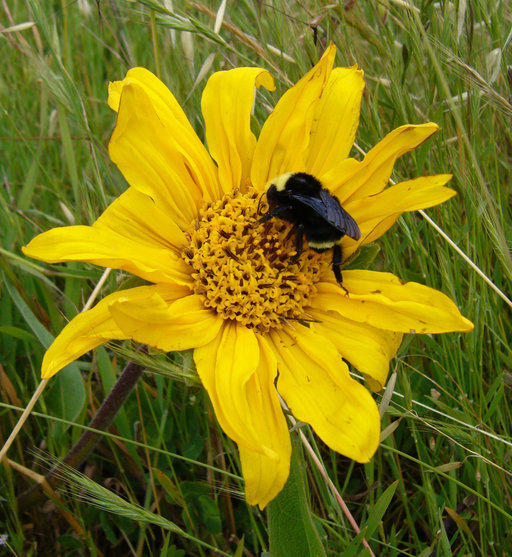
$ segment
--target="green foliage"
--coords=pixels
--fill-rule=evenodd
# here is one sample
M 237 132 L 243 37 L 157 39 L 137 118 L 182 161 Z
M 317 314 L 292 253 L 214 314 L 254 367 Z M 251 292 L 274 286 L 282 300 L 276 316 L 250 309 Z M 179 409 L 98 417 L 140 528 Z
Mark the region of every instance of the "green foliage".
M 115 117 L 106 102 L 108 80 L 121 79 L 130 66 L 141 65 L 155 72 L 170 87 L 201 137 L 200 93 L 211 72 L 247 64 L 267 67 L 277 79 L 277 93 L 260 92 L 256 116 L 263 119 L 280 94 L 312 66 L 330 40 L 338 46 L 338 65 L 358 64 L 365 70 L 366 84 L 357 143 L 365 152 L 398 124 L 436 121 L 442 130 L 416 151 L 398 160 L 394 180 L 451 171 L 458 196 L 427 213 L 503 293 L 511 290 L 512 188 L 511 83 L 506 74 L 511 65 L 510 7 L 503 1 L 411 2 L 228 2 L 222 25 L 214 32 L 219 1 L 13 1 L 2 4 L 0 55 L 4 62 L 0 77 L 0 126 L 2 189 L 0 193 L 0 318 L 0 443 L 5 440 L 39 382 L 40 363 L 47 344 L 84 305 L 103 271 L 85 264 L 47 266 L 24 258 L 19 249 L 40 231 L 70 223 L 90 224 L 127 185 L 106 152 Z M 7 455 L 16 466 L 1 465 L 0 536 L 5 534 L 12 555 L 191 555 L 261 553 L 268 550 L 267 515 L 245 505 L 236 448 L 216 426 L 210 406 L 191 371 L 190 354 L 158 356 L 117 417 L 113 428 L 89 458 L 81 476 L 67 475 L 67 489 L 43 496 L 34 507 L 22 508 L 20 497 L 34 482 L 31 472 L 46 473 L 26 448 L 43 446 L 55 457 L 64 457 L 108 392 L 128 356 L 145 359 L 126 345 L 101 348 L 54 379 Z M 510 307 L 420 214 L 405 215 L 379 242 L 380 249 L 363 254 L 372 267 L 438 288 L 450 296 L 476 325 L 473 334 L 407 337 L 395 362 L 398 380 L 382 426 L 400 420 L 371 463 L 361 467 L 317 444 L 314 448 L 377 555 L 506 555 L 512 553 L 510 456 L 512 443 L 510 400 L 512 364 Z M 360 542 L 313 462 L 306 460 L 313 517 L 329 555 L 364 555 Z M 100 295 L 114 291 L 120 274 L 110 273 Z M 101 509 L 81 498 L 93 492 Z
M 303 455 L 299 442 L 295 439 L 288 481 L 283 489 L 274 500 L 268 504 L 268 525 L 270 541 L 270 556 L 275 555 L 282 557 L 293 557 L 299 555 L 306 557 L 326 557 L 321 538 L 310 509 L 310 503 L 305 474 Z

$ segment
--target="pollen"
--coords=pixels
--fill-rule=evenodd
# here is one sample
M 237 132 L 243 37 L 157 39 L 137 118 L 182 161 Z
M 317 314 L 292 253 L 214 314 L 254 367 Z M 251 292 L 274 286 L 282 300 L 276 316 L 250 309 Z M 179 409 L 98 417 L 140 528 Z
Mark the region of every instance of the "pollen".
M 306 310 L 310 300 L 317 292 L 316 284 L 329 267 L 329 260 L 322 254 L 307 249 L 296 259 L 295 237 L 292 225 L 276 218 L 264 223 L 258 222 L 266 209 L 264 201 L 260 203 L 261 194 L 253 190 L 246 193 L 235 192 L 227 194 L 220 200 L 203 207 L 197 220 L 192 224 L 187 233 L 189 244 L 183 251 L 183 258 L 192 268 L 193 286 L 195 293 L 203 297 L 204 305 L 212 309 L 225 319 L 236 321 L 259 332 L 267 332 L 273 328 L 281 328 L 294 320 L 305 321 L 310 320 Z

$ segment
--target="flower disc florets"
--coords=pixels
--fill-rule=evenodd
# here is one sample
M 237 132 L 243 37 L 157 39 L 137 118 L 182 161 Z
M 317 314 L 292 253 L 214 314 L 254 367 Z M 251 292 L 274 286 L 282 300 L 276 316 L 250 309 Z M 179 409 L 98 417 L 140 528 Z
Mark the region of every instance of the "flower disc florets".
M 187 233 L 191 243 L 183 252 L 185 261 L 193 267 L 194 292 L 203 296 L 205 306 L 213 309 L 225 319 L 235 320 L 260 332 L 266 332 L 275 327 L 280 328 L 290 320 L 303 320 L 308 318 L 305 308 L 316 293 L 316 284 L 328 266 L 328 261 L 320 254 L 306 249 L 295 262 L 294 235 L 291 225 L 279 219 L 274 219 L 263 224 L 259 222 L 265 203 L 260 203 L 260 214 L 258 210 L 260 194 L 254 190 L 244 194 L 235 192 L 224 196 L 221 200 L 206 205 Z

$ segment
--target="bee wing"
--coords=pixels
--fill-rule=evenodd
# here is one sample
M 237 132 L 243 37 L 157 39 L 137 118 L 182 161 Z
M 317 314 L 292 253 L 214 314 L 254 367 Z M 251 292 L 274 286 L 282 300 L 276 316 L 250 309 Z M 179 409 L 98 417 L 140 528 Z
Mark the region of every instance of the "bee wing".
M 336 229 L 346 235 L 355 240 L 359 240 L 361 236 L 360 230 L 356 222 L 348 212 L 342 207 L 337 198 L 331 195 L 328 190 L 321 188 L 319 197 L 305 195 L 298 192 L 293 192 L 293 199 L 301 203 L 310 207 Z
M 344 216 L 345 224 L 345 234 L 354 240 L 360 240 L 361 234 L 359 227 L 356 222 L 350 214 L 344 209 L 340 205 L 340 208 Z

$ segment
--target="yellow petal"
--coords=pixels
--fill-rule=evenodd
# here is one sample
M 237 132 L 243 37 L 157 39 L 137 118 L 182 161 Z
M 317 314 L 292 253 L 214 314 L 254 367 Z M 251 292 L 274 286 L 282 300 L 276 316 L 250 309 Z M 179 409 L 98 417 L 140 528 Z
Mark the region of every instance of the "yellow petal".
M 96 228 L 111 230 L 139 244 L 154 248 L 172 249 L 177 255 L 181 255 L 181 249 L 188 243 L 184 234 L 175 222 L 171 220 L 170 216 L 160 209 L 157 201 L 133 188 L 129 188 L 106 209 L 93 225 Z
M 396 184 L 375 195 L 358 199 L 344 204 L 344 207 L 357 222 L 361 232 L 361 238 L 359 242 L 351 242 L 343 243 L 343 251 L 346 259 L 360 246 L 374 241 L 384 234 L 404 212 L 428 208 L 439 204 L 456 195 L 455 190 L 444 186 L 451 178 L 450 174 L 438 175 L 421 177 Z
M 161 208 L 185 231 L 198 214 L 203 198 L 203 180 L 200 174 L 201 170 L 196 160 L 196 151 L 187 151 L 187 145 L 177 126 L 170 127 L 160 120 L 143 88 L 130 82 L 123 87 L 120 107 L 115 128 L 109 144 L 109 153 L 111 158 L 117 165 L 131 186 L 156 200 Z
M 358 323 L 331 311 L 319 310 L 313 310 L 309 308 L 308 313 L 316 322 L 311 323 L 311 330 L 328 339 L 334 344 L 342 357 L 349 362 L 360 372 L 374 379 L 377 384 L 372 383 L 372 390 L 381 390 L 386 382 L 390 360 L 394 358 L 402 340 L 403 334 L 376 328 L 366 323 Z
M 436 290 L 414 282 L 403 283 L 399 278 L 389 273 L 355 270 L 344 270 L 343 275 L 343 285 L 348 294 L 336 284 L 325 282 L 318 283 L 318 294 L 311 302 L 311 306 L 318 309 L 327 308 L 349 319 L 362 323 L 367 323 L 377 328 L 404 333 L 441 333 L 457 331 L 467 332 L 473 330 L 473 324 L 461 315 L 455 304 L 444 294 Z
M 157 245 L 152 247 L 146 243 L 139 242 L 123 236 L 109 229 L 93 226 L 72 226 L 51 229 L 37 236 L 22 250 L 25 255 L 50 263 L 73 261 L 83 261 L 110 268 L 122 269 L 151 282 L 158 283 L 176 283 L 184 285 L 191 283 L 190 269 L 181 258 L 169 249 Z
M 330 75 L 336 52 L 336 48 L 331 44 L 326 50 L 319 62 L 295 85 L 286 92 L 281 98 L 263 126 L 254 153 L 254 158 L 251 170 L 251 179 L 254 186 L 261 191 L 269 180 L 286 172 L 297 172 L 305 170 L 305 158 L 315 111 Z
M 286 463 L 284 458 L 278 462 L 274 459 L 255 451 L 239 446 L 239 450 L 243 474 L 245 482 L 245 492 L 246 502 L 250 505 L 258 505 L 262 511 L 269 502 L 275 498 L 283 488 L 289 476 L 290 455 L 288 455 Z M 290 444 L 289 435 L 287 430 L 288 444 Z M 285 447 L 279 448 L 284 452 Z
M 42 378 L 47 380 L 65 366 L 78 358 L 90 350 L 110 340 L 120 340 L 131 338 L 128 334 L 120 329 L 113 319 L 109 308 L 120 299 L 127 299 L 136 300 L 143 305 L 154 296 L 156 291 L 168 301 L 185 295 L 188 290 L 178 286 L 144 286 L 114 293 L 101 300 L 96 306 L 89 310 L 79 314 L 67 324 L 45 353 L 42 364 Z
M 205 307 L 200 296 L 193 294 L 186 295 L 170 303 L 157 292 L 149 299 L 143 300 L 133 299 L 129 297 L 119 299 L 108 307 L 116 323 L 125 333 L 138 342 L 146 344 L 164 351 L 180 351 L 195 348 L 211 342 L 218 335 L 223 323 L 222 319 L 213 311 Z
M 117 112 L 119 108 L 122 91 L 124 86 L 129 83 L 133 83 L 143 88 L 148 96 L 152 105 L 158 114 L 159 118 L 169 123 L 175 121 L 179 122 L 184 127 L 189 127 L 189 131 L 193 133 L 193 129 L 175 97 L 163 82 L 151 72 L 145 68 L 140 67 L 130 68 L 123 81 L 109 82 L 108 94 L 108 103 L 110 107 Z
M 368 152 L 361 163 L 350 158 L 341 162 L 337 167 L 333 167 L 323 175 L 318 177 L 327 188 L 339 199 L 343 206 L 350 201 L 377 194 L 382 191 L 389 181 L 396 159 L 411 150 L 417 147 L 439 129 L 438 124 L 430 123 L 419 125 L 403 125 L 390 133 Z
M 359 462 L 368 462 L 378 447 L 380 432 L 380 420 L 378 410 L 375 402 L 365 387 L 350 377 L 347 366 L 342 360 L 333 344 L 308 328 L 297 324 L 293 330 L 282 331 L 272 330 L 270 336 L 277 356 L 279 373 L 277 387 L 295 417 L 300 420 L 310 424 L 321 439 L 334 450 Z
M 269 430 L 282 431 L 284 417 L 278 418 L 278 396 L 272 384 L 276 374 L 275 363 L 262 355 L 257 337 L 253 331 L 238 323 L 225 321 L 222 331 L 212 342 L 194 350 L 194 359 L 200 378 L 209 395 L 220 425 L 227 435 L 240 446 L 262 454 L 276 462 L 281 458 L 281 454 L 269 434 Z
M 260 348 L 260 365 L 257 372 L 252 377 L 247 387 L 247 397 L 251 404 L 253 414 L 260 420 L 259 427 L 259 433 L 274 453 L 272 457 L 257 451 L 250 450 L 241 445 L 239 447 L 242 469 L 246 485 L 245 489 L 247 503 L 251 505 L 259 505 L 262 510 L 283 488 L 288 478 L 291 454 L 291 445 L 287 425 L 277 397 L 274 385 L 274 381 L 276 374 L 276 360 L 272 350 L 264 338 L 258 335 L 258 340 Z
M 273 79 L 269 72 L 260 68 L 238 68 L 227 71 L 216 72 L 209 79 L 203 91 L 201 106 L 206 128 L 206 139 L 208 147 L 213 159 L 217 162 L 220 186 L 225 193 L 238 189 L 245 190 L 250 174 L 250 168 L 256 143 L 256 139 L 250 128 L 251 111 L 253 107 L 255 92 L 255 87 L 263 86 L 272 92 L 275 88 Z
M 309 154 L 306 166 L 308 172 L 315 176 L 320 176 L 336 166 L 347 157 L 353 145 L 359 121 L 360 107 L 362 95 L 365 85 L 362 71 L 355 66 L 350 68 L 333 68 L 328 81 L 316 110 L 311 131 L 311 138 L 309 146 Z
M 148 70 L 144 68 L 137 67 L 129 70 L 124 80 L 110 83 L 108 103 L 113 110 L 118 111 L 124 87 L 129 84 L 133 84 L 144 90 L 147 99 L 163 125 L 178 141 L 183 148 L 183 152 L 193 158 L 194 164 L 190 165 L 191 169 L 195 167 L 198 183 L 203 189 L 206 198 L 211 201 L 219 198 L 221 194 L 218 184 L 215 166 L 203 144 L 195 132 L 178 102 L 164 83 Z

